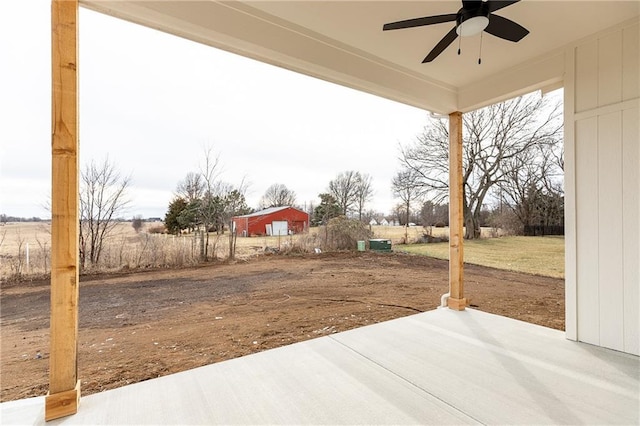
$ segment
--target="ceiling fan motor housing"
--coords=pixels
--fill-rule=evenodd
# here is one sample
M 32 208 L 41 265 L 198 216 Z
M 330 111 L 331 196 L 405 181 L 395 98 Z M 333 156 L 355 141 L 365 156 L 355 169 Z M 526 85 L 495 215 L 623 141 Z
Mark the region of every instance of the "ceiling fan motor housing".
M 466 8 L 464 7 L 459 10 L 456 17 L 456 33 L 461 36 L 470 36 L 475 35 L 483 31 L 488 26 L 490 13 L 489 8 L 486 2 L 480 2 L 479 6 L 472 8 Z
M 456 21 L 456 25 L 438 42 L 421 63 L 431 62 L 437 57 L 460 36 L 472 36 L 480 34 L 484 31 L 493 36 L 512 42 L 518 42 L 530 32 L 517 23 L 500 15 L 496 15 L 495 12 L 519 2 L 521 0 L 462 0 L 462 8 L 456 13 L 428 16 L 387 23 L 383 25 L 383 31 L 403 29 Z

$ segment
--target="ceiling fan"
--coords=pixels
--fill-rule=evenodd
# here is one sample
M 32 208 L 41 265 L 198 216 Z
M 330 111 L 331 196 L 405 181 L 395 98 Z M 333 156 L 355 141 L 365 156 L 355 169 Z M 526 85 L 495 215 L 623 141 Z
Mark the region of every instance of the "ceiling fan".
M 520 25 L 506 18 L 493 13 L 497 11 L 520 1 L 516 0 L 505 1 L 491 0 L 484 1 L 478 0 L 462 0 L 462 8 L 456 13 L 423 17 L 388 23 L 383 26 L 383 31 L 417 27 L 455 21 L 455 27 L 448 32 L 429 53 L 421 63 L 431 62 L 439 55 L 459 36 L 470 36 L 478 34 L 484 31 L 497 37 L 514 42 L 518 42 L 530 32 Z M 460 54 L 460 48 L 457 53 Z

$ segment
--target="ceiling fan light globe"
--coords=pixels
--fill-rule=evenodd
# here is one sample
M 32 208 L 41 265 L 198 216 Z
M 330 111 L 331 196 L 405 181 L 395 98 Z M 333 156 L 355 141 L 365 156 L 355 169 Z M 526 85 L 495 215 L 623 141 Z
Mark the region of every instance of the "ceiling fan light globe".
M 476 16 L 468 19 L 458 25 L 456 29 L 456 33 L 460 36 L 472 36 L 478 34 L 484 30 L 488 26 L 489 22 L 488 17 L 484 16 Z

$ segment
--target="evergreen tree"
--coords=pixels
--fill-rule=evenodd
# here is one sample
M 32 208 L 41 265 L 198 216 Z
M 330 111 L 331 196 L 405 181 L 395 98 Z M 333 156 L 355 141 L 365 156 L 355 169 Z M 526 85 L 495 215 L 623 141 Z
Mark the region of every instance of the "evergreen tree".
M 315 208 L 312 221 L 313 225 L 321 225 L 326 224 L 332 218 L 337 217 L 341 215 L 343 210 L 336 200 L 332 195 L 327 193 L 319 194 L 321 200 L 320 204 Z
M 164 221 L 167 231 L 172 234 L 179 234 L 182 229 L 187 229 L 181 223 L 179 219 L 180 215 L 187 209 L 188 204 L 184 199 L 180 197 L 176 197 L 169 205 Z

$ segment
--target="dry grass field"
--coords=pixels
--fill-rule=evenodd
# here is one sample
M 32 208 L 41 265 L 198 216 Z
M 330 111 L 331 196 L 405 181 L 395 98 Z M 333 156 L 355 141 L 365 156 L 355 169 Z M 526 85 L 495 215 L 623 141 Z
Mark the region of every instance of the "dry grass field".
M 146 223 L 140 232 L 136 233 L 130 222 L 122 222 L 117 224 L 114 230 L 106 241 L 101 268 L 108 271 L 124 268 L 140 268 L 162 266 L 186 266 L 198 263 L 199 249 L 199 239 L 195 234 L 176 236 L 148 232 L 155 226 L 162 226 L 158 223 Z M 7 277 L 16 275 L 45 274 L 49 272 L 50 264 L 50 222 L 19 222 L 6 224 L 0 228 L 0 277 Z M 313 249 L 314 239 L 317 229 L 313 228 L 308 235 L 298 235 L 282 237 L 264 237 L 238 238 L 236 245 L 236 256 L 242 260 L 265 252 L 266 249 L 285 249 L 294 245 Z M 405 239 L 405 227 L 375 226 L 371 228 L 376 238 L 390 238 L 393 244 L 398 244 Z M 218 259 L 226 258 L 229 250 L 227 234 L 218 235 L 210 234 L 210 246 Z M 409 227 L 407 231 L 409 242 L 417 241 L 423 233 L 423 227 Z M 437 231 L 445 234 L 449 231 L 444 228 Z
M 140 232 L 136 232 L 130 222 L 122 222 L 117 224 L 114 230 L 106 241 L 98 272 L 111 272 L 124 269 L 145 269 L 159 267 L 180 267 L 199 264 L 200 244 L 197 234 L 175 236 L 150 232 L 155 227 L 162 226 L 162 223 L 145 223 Z M 21 276 L 36 276 L 49 273 L 50 267 L 51 227 L 49 222 L 15 222 L 0 227 L 0 279 Z M 312 228 L 309 234 L 280 237 L 262 237 L 238 238 L 236 245 L 236 258 L 246 259 L 270 250 L 288 250 L 294 246 L 310 252 L 318 245 L 317 228 Z M 407 243 L 412 244 L 420 241 L 426 230 L 420 226 L 407 227 L 379 225 L 370 227 L 374 238 L 390 239 L 394 247 Z M 228 234 L 216 235 L 210 233 L 209 240 L 210 251 L 215 253 L 214 259 L 227 259 L 229 250 Z M 477 256 L 473 254 L 475 242 L 470 242 L 466 262 L 500 268 L 500 254 L 489 255 L 486 262 L 484 251 L 480 250 Z M 446 244 L 428 244 L 429 250 L 418 248 L 408 248 L 412 252 L 446 259 Z M 433 228 L 429 230 L 433 237 L 448 237 L 449 228 Z M 488 228 L 482 228 L 483 237 L 496 236 L 496 231 Z M 531 268 L 522 269 L 506 265 L 505 269 L 531 273 Z M 557 271 L 551 271 L 550 276 L 560 276 Z M 543 258 L 539 263 L 544 268 L 545 262 Z M 501 251 L 504 247 L 495 247 Z
M 146 269 L 156 267 L 177 267 L 190 266 L 199 263 L 200 244 L 197 235 L 191 234 L 177 236 L 148 232 L 154 227 L 159 227 L 161 223 L 146 223 L 138 234 L 129 222 L 120 222 L 106 241 L 99 272 L 110 272 L 125 269 Z M 496 235 L 496 231 L 489 228 L 482 228 L 483 239 L 465 242 L 465 261 L 469 263 L 522 272 L 539 274 L 555 277 L 563 277 L 563 240 L 554 238 L 513 237 L 499 238 L 488 238 Z M 50 223 L 46 222 L 7 223 L 0 228 L 0 280 L 10 277 L 47 274 L 50 269 Z M 426 231 L 423 227 L 381 226 L 371 226 L 374 238 L 390 239 L 395 250 L 447 259 L 449 245 L 442 243 L 413 245 L 421 240 Z M 310 252 L 318 245 L 317 228 L 312 228 L 309 234 L 280 237 L 263 237 L 237 238 L 236 258 L 247 259 L 270 250 L 288 250 L 294 246 Z M 217 235 L 210 234 L 210 250 L 215 253 L 215 258 L 222 260 L 228 257 L 228 234 Z M 431 228 L 432 237 L 448 237 L 449 228 Z

